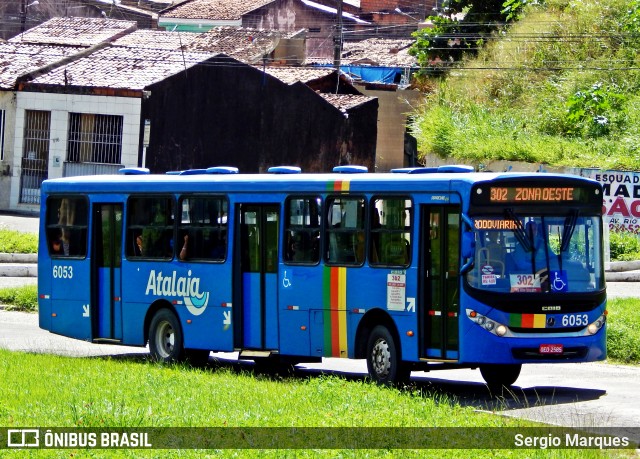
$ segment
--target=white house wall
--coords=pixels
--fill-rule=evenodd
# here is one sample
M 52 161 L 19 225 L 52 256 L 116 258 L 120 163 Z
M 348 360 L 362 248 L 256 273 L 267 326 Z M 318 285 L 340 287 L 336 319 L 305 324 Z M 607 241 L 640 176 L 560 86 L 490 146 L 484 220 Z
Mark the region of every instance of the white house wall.
M 134 167 L 138 165 L 138 155 L 140 136 L 141 110 L 141 99 L 137 98 L 28 92 L 18 92 L 16 102 L 14 134 L 15 138 L 15 147 L 12 160 L 11 189 L 9 207 L 12 210 L 36 211 L 37 205 L 19 203 L 21 168 L 21 159 L 23 155 L 23 140 L 26 110 L 42 110 L 51 112 L 51 120 L 48 165 L 48 179 L 63 177 L 63 162 L 67 160 L 67 145 L 69 113 L 75 113 L 123 116 L 123 127 L 121 163 L 126 167 Z
M 4 111 L 5 115 L 4 124 L 4 140 L 2 157 L 0 160 L 0 209 L 9 209 L 10 193 L 12 178 L 15 173 L 13 164 L 14 138 L 15 123 L 16 103 L 16 93 L 12 91 L 0 91 L 0 110 Z

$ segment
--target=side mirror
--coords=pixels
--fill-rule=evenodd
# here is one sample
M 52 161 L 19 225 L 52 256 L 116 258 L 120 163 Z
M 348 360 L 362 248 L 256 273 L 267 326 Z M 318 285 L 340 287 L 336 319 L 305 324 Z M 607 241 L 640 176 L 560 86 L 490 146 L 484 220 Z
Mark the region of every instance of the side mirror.
M 475 233 L 473 232 L 466 231 L 462 233 L 461 252 L 463 260 L 474 257 L 476 244 L 475 239 Z

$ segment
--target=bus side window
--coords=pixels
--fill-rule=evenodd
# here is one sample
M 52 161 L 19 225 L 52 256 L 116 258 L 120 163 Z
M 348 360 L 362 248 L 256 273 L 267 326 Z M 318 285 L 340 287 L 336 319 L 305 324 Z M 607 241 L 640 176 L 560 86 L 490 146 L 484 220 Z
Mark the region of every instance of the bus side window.
M 328 199 L 327 214 L 327 223 L 326 232 L 327 248 L 326 261 L 331 264 L 346 265 L 360 265 L 364 263 L 365 241 L 364 220 L 365 198 L 338 198 Z
M 127 254 L 131 257 L 155 258 L 168 259 L 173 256 L 173 228 L 174 206 L 172 197 L 161 196 L 163 197 L 131 197 L 128 203 Z
M 377 198 L 372 201 L 371 206 L 369 258 L 370 263 L 375 266 L 408 266 L 410 262 L 411 246 L 410 242 L 412 215 L 411 199 L 406 198 L 392 197 L 388 198 Z
M 180 261 L 224 261 L 227 253 L 227 227 L 228 205 L 226 198 L 218 196 L 199 197 L 182 197 L 180 201 L 181 217 L 178 229 L 178 244 L 176 250 Z
M 283 248 L 283 258 L 285 262 L 300 264 L 317 264 L 320 259 L 320 235 L 321 201 L 319 197 L 289 198 L 286 204 L 285 229 L 285 245 Z

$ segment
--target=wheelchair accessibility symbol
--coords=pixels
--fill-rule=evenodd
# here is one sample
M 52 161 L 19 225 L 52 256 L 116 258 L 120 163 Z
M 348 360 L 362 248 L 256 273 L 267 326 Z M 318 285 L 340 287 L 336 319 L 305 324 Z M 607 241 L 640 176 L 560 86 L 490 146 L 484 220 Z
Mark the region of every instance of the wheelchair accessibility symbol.
M 551 282 L 551 287 L 553 291 L 562 292 L 567 290 L 567 276 L 566 271 L 552 271 L 553 276 L 553 280 Z
M 285 269 L 282 281 L 282 284 L 284 288 L 288 288 L 292 286 L 290 279 L 287 278 L 287 272 Z

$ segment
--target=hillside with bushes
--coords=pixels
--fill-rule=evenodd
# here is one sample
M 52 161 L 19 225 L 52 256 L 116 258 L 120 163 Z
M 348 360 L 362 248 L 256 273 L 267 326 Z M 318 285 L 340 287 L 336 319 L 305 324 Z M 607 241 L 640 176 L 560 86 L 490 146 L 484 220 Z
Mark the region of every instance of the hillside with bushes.
M 587 167 L 640 171 L 640 1 L 604 0 L 589 1 L 547 0 L 526 6 L 519 20 L 497 31 L 482 43 L 475 57 L 462 59 L 454 64 L 443 74 L 423 77 L 421 83 L 430 89 L 426 103 L 417 109 L 413 131 L 417 139 L 420 156 L 434 154 L 442 158 L 477 165 L 497 160 L 534 162 L 554 166 Z

